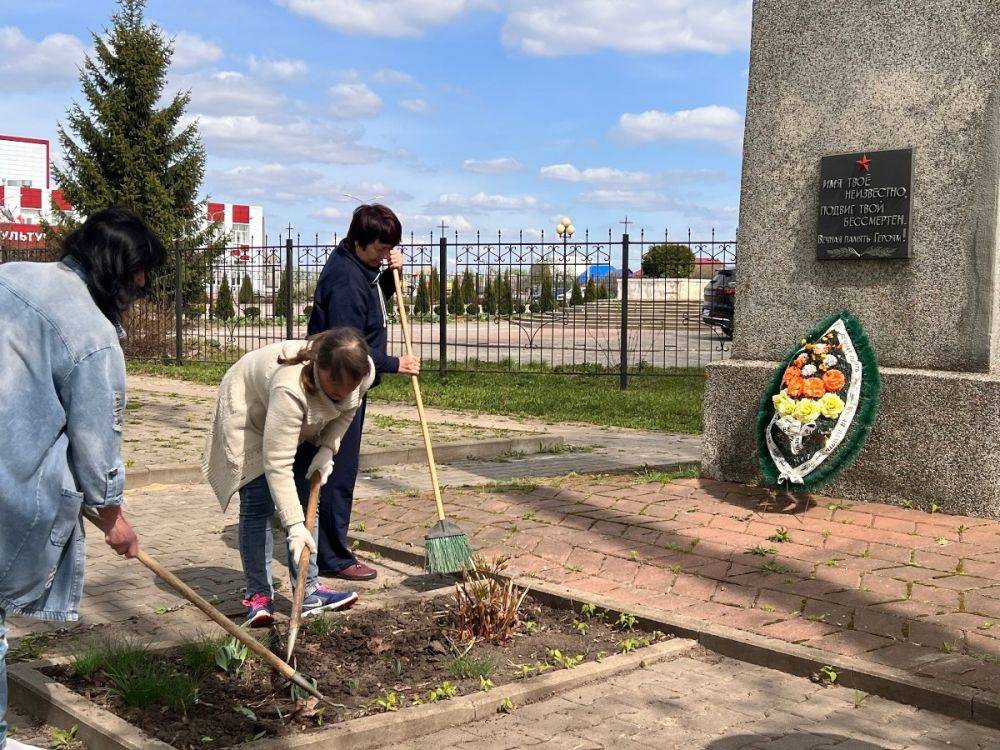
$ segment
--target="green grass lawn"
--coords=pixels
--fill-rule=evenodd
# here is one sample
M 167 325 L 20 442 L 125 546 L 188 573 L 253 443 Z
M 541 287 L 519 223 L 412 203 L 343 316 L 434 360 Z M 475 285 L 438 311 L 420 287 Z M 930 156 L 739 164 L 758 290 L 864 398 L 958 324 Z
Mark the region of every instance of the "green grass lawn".
M 682 370 L 681 375 L 632 377 L 628 391 L 620 392 L 617 375 L 514 374 L 481 372 L 451 373 L 442 383 L 435 362 L 425 362 L 420 382 L 425 404 L 429 407 L 448 408 L 483 413 L 533 417 L 555 422 L 574 421 L 603 425 L 699 434 L 702 428 L 701 418 L 704 377 L 701 369 Z M 216 385 L 227 369 L 227 365 L 207 364 L 190 364 L 179 367 L 167 364 L 129 361 L 129 373 L 170 377 Z M 387 375 L 371 395 L 372 402 L 413 402 L 409 378 Z

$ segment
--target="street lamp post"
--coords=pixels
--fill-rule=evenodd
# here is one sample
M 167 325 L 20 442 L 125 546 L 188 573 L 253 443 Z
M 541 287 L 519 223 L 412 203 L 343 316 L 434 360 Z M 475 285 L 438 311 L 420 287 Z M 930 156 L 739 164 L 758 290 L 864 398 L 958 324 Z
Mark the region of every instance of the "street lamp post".
M 567 285 L 568 280 L 567 273 L 567 246 L 568 238 L 573 235 L 575 229 L 568 217 L 564 217 L 560 223 L 556 226 L 556 231 L 563 241 L 563 278 L 562 282 L 563 292 L 563 301 L 568 307 L 568 301 L 567 296 L 569 288 Z

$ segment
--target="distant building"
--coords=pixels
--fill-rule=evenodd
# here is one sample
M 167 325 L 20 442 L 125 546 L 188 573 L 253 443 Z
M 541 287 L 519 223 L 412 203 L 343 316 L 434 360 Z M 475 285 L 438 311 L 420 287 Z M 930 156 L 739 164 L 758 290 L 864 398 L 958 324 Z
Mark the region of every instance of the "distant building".
M 55 221 L 55 207 L 72 212 L 72 206 L 65 200 L 60 189 L 51 189 L 50 178 L 50 149 L 48 140 L 5 135 L 0 135 L 0 240 L 26 247 L 41 246 L 45 243 L 40 221 Z

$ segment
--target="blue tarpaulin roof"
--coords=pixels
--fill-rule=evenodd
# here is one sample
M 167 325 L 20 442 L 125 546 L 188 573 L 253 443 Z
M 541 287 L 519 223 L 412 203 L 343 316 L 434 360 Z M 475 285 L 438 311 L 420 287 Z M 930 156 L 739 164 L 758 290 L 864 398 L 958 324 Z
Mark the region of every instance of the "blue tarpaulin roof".
M 598 283 L 610 275 L 614 274 L 621 278 L 621 273 L 620 269 L 616 268 L 609 264 L 595 264 L 590 266 L 582 273 L 578 277 L 579 284 L 585 284 L 588 279 L 593 279 Z

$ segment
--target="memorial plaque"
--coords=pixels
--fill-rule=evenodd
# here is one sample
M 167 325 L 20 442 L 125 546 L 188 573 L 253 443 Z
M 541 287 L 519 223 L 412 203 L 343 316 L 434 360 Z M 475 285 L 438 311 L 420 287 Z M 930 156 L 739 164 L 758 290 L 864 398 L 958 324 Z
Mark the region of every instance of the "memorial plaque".
M 885 258 L 900 259 L 909 257 L 912 148 L 826 156 L 821 159 L 817 248 L 817 258 L 821 260 Z

